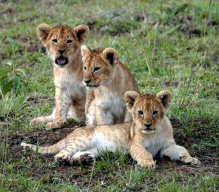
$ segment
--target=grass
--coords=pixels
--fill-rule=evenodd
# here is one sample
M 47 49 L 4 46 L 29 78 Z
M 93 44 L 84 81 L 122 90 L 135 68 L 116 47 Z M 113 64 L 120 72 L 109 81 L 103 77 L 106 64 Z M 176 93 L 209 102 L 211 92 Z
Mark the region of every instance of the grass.
M 140 1 L 121 0 L 103 1 L 78 0 L 34 1 L 21 0 L 21 1 L 8 0 L 0 2 L 0 55 L 1 69 L 11 69 L 8 63 L 12 64 L 15 69 L 22 69 L 27 77 L 21 76 L 21 80 L 25 82 L 28 90 L 26 96 L 21 86 L 15 95 L 14 87 L 5 95 L 0 95 L 0 181 L 1 191 L 87 191 L 91 190 L 104 191 L 217 191 L 219 185 L 218 172 L 214 170 L 200 172 L 192 168 L 166 161 L 160 163 L 167 163 L 166 167 L 162 167 L 158 162 L 158 167 L 152 170 L 143 169 L 132 163 L 127 164 L 128 157 L 124 155 L 116 157 L 111 154 L 105 156 L 98 161 L 93 168 L 87 170 L 80 167 L 60 167 L 52 161 L 52 156 L 48 156 L 44 162 L 41 155 L 28 152 L 15 158 L 10 149 L 11 135 L 21 134 L 29 139 L 30 134 L 43 130 L 43 125 L 34 130 L 29 127 L 30 120 L 37 116 L 50 114 L 54 105 L 54 90 L 52 68 L 51 62 L 47 56 L 43 47 L 38 38 L 36 28 L 41 23 L 47 23 L 53 26 L 60 24 L 67 24 L 73 28 L 82 23 L 89 25 L 91 31 L 86 43 L 92 49 L 99 47 L 113 47 L 118 51 L 120 60 L 127 65 L 137 81 L 141 92 L 150 91 L 156 93 L 164 89 L 170 90 L 173 95 L 172 106 L 168 113 L 168 117 L 174 122 L 174 135 L 177 141 L 186 146 L 192 154 L 200 155 L 203 151 L 210 157 L 218 157 L 219 137 L 219 56 L 219 3 L 215 1 L 205 0 L 162 1 L 158 0 Z M 66 168 L 71 174 L 70 176 L 61 170 Z M 32 173 L 34 167 L 36 174 Z

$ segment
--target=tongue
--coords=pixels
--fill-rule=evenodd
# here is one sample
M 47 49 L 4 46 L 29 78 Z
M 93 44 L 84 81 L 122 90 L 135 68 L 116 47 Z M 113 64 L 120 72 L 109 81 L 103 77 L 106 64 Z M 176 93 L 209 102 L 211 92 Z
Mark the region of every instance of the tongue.
M 64 64 L 66 60 L 67 59 L 63 58 L 61 59 L 57 59 L 59 64 Z

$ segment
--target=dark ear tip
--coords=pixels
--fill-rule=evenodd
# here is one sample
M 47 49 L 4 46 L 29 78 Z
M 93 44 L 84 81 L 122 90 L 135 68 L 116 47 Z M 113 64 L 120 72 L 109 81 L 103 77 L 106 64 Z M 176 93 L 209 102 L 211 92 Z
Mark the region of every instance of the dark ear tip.
M 125 99 L 126 107 L 129 109 L 127 110 L 131 110 L 134 105 L 136 98 L 140 95 L 135 91 L 127 91 L 124 96 L 124 101 Z
M 106 48 L 105 50 L 104 48 L 103 54 L 104 56 L 103 57 L 109 61 L 110 65 L 112 65 L 113 66 L 115 59 L 118 59 L 118 54 L 115 49 L 111 48 Z
M 162 90 L 164 91 L 159 92 L 157 95 L 158 98 L 161 102 L 163 106 L 166 110 L 170 107 L 172 99 L 172 93 L 171 92 L 167 90 Z

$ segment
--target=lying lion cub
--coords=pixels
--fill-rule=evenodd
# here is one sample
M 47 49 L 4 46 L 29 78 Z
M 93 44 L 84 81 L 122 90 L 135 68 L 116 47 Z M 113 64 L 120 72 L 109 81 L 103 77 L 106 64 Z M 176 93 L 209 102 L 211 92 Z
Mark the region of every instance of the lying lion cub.
M 159 151 L 161 156 L 168 156 L 173 160 L 179 160 L 185 163 L 200 164 L 199 160 L 190 156 L 189 152 L 183 147 L 176 144 L 173 138 L 173 130 L 170 121 L 165 115 L 165 114 L 170 106 L 172 95 L 170 92 L 165 90 L 160 92 L 156 95 L 148 92 L 140 95 L 134 91 L 130 91 L 126 92 L 125 97 L 126 106 L 133 116 L 134 122 L 112 125 L 91 126 L 77 129 L 71 133 L 64 139 L 53 145 L 48 147 L 38 147 L 38 153 L 56 153 L 55 158 L 56 161 L 67 161 L 71 163 L 76 162 L 80 164 L 87 162 L 88 163 L 92 161 L 97 156 L 107 150 L 111 152 L 115 152 L 118 150 L 121 154 L 130 145 L 130 152 L 133 158 L 137 161 L 140 166 L 144 167 L 153 166 L 154 164 L 153 158 Z M 23 142 L 21 145 L 31 147 L 36 151 L 37 147 L 36 145 L 27 144 Z
M 137 85 L 128 68 L 124 65 L 118 60 L 118 53 L 112 48 L 99 48 L 94 50 L 90 50 L 86 45 L 83 45 L 81 50 L 84 72 L 83 82 L 87 89 L 85 110 L 86 118 L 86 125 L 93 125 L 114 124 L 118 123 L 129 122 L 133 120 L 131 115 L 125 106 L 124 98 L 124 94 L 128 91 L 138 91 Z
M 132 114 L 134 122 L 130 122 L 121 124 L 111 125 L 91 126 L 77 129 L 56 144 L 48 147 L 38 147 L 38 153 L 59 153 L 55 155 L 55 161 L 67 161 L 71 163 L 76 162 L 80 164 L 89 163 L 97 156 L 107 150 L 111 152 L 116 152 L 117 150 L 121 153 L 130 146 L 130 152 L 132 157 L 137 161 L 140 166 L 144 167 L 153 166 L 154 164 L 153 158 L 159 151 L 161 156 L 169 156 L 171 160 L 179 160 L 185 163 L 200 164 L 199 160 L 190 156 L 189 152 L 183 147 L 176 145 L 173 136 L 173 130 L 170 121 L 165 115 L 171 103 L 172 95 L 169 91 L 164 90 L 155 95 L 152 93 L 147 92 L 140 95 L 134 91 L 127 91 L 124 97 L 128 109 Z M 37 145 L 27 144 L 23 142 L 21 145 L 31 147 L 36 151 Z

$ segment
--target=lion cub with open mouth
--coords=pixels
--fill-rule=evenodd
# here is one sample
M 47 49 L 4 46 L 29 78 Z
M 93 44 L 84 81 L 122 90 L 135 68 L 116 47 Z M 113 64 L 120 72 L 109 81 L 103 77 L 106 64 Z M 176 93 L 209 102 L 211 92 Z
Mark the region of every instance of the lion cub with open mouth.
M 113 124 L 127 122 L 132 121 L 132 117 L 131 115 L 125 106 L 124 96 L 125 92 L 130 90 L 138 92 L 137 84 L 130 72 L 129 69 L 118 60 L 118 54 L 115 49 L 111 48 L 98 48 L 94 50 L 91 50 L 85 45 L 81 47 L 81 51 L 84 71 L 83 83 L 87 89 L 85 110 L 86 118 L 86 125 L 94 125 Z
M 188 164 L 200 164 L 199 160 L 190 156 L 189 152 L 184 147 L 176 145 L 173 136 L 173 130 L 170 121 L 165 115 L 165 114 L 170 106 L 172 95 L 169 91 L 163 90 L 156 95 L 149 92 L 141 94 L 141 95 L 134 91 L 127 91 L 124 97 L 128 109 L 132 114 L 134 122 L 129 122 L 121 124 L 111 125 L 90 126 L 76 129 L 65 138 L 52 146 L 44 147 L 23 143 L 20 145 L 31 147 L 35 152 L 38 148 L 38 153 L 59 153 L 55 155 L 55 160 L 57 161 L 83 164 L 92 162 L 96 156 L 101 155 L 107 150 L 110 152 L 118 152 L 122 153 L 127 149 L 129 149 L 132 157 L 136 160 L 140 166 L 144 167 L 153 166 L 154 164 L 153 157 L 160 151 L 160 157 L 165 156 L 169 156 L 171 160 L 179 160 Z
M 53 69 L 55 89 L 55 100 L 56 106 L 52 114 L 48 116 L 34 118 L 29 124 L 34 125 L 40 123 L 46 124 L 46 129 L 59 128 L 64 126 L 67 121 L 67 115 L 70 119 L 72 118 L 78 122 L 83 122 L 85 119 L 85 111 L 84 111 L 86 99 L 86 90 L 82 84 L 83 76 L 81 53 L 81 46 L 85 41 L 89 33 L 89 28 L 85 25 L 80 25 L 74 28 L 72 28 L 66 25 L 59 25 L 55 27 L 51 27 L 50 25 L 44 23 L 38 26 L 38 33 L 41 41 L 44 45 L 46 47 L 47 53 L 53 61 Z

